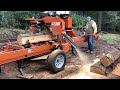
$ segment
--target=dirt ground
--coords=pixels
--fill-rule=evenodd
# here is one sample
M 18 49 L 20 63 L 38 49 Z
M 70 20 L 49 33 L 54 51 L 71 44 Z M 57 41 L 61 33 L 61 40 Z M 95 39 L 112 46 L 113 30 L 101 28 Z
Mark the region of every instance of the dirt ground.
M 72 54 L 71 51 L 70 51 L 66 53 L 67 59 L 66 65 L 64 70 L 60 72 L 56 73 L 53 73 L 48 69 L 47 64 L 45 61 L 46 60 L 33 61 L 25 62 L 25 64 L 23 64 L 23 69 L 25 73 L 25 74 L 29 75 L 33 75 L 32 79 L 110 79 L 104 76 L 100 75 L 90 72 L 90 66 L 93 64 L 103 55 L 114 49 L 116 44 L 111 45 L 107 44 L 107 42 L 102 40 L 98 40 L 96 41 L 95 42 L 95 49 L 96 49 L 94 54 L 92 54 L 86 53 L 87 49 L 87 43 L 85 42 L 81 44 L 80 45 L 80 50 L 81 50 L 89 57 L 89 61 L 87 62 L 90 62 L 85 65 L 81 65 L 81 60 L 80 62 L 79 56 L 75 55 Z M 19 75 L 19 73 L 17 69 L 18 69 L 17 67 L 17 63 L 15 62 L 11 62 L 13 63 L 9 63 L 1 66 L 2 70 L 1 74 L 0 75 L 0 79 L 20 79 L 15 76 Z M 119 43 L 120 43 L 120 42 L 116 42 Z

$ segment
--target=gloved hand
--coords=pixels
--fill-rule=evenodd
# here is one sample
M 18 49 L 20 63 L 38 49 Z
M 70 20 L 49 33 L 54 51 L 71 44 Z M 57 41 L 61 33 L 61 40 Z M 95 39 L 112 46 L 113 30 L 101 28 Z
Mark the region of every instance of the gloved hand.
M 99 37 L 95 32 L 93 35 L 95 38 L 96 39 L 100 38 Z

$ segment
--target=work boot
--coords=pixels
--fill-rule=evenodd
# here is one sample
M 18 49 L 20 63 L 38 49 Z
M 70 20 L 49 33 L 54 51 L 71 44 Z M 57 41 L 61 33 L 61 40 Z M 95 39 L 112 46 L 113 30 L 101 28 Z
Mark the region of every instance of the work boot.
M 90 50 L 88 50 L 87 53 L 90 53 Z
M 95 51 L 90 51 L 91 54 L 95 53 L 93 52 Z

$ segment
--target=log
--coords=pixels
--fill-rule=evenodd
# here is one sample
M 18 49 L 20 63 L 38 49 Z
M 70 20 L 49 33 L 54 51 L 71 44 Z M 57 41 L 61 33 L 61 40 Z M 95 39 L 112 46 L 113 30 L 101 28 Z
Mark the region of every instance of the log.
M 107 67 L 107 68 L 102 65 L 100 61 L 96 62 L 98 63 L 93 64 L 90 68 L 90 72 L 91 72 L 102 75 L 106 76 L 112 71 L 112 67 L 111 66 Z
M 117 65 L 111 73 L 112 74 L 119 76 L 120 76 L 120 63 L 117 64 Z
M 110 73 L 107 77 L 107 78 L 112 79 L 120 79 L 120 76 Z
M 112 64 L 111 65 L 113 68 L 112 72 L 107 76 L 108 78 L 113 79 L 120 79 L 120 58 L 118 59 Z
M 36 43 L 40 42 L 53 40 L 57 39 L 57 37 L 49 34 L 39 34 L 35 35 L 34 33 L 34 35 L 26 34 L 21 34 L 17 36 L 17 41 L 19 45 L 23 45 L 28 44 L 28 40 L 30 43 Z
M 100 59 L 100 62 L 106 67 L 108 67 L 110 65 L 116 60 L 120 57 L 120 51 L 118 49 L 114 49 L 114 50 L 104 56 Z

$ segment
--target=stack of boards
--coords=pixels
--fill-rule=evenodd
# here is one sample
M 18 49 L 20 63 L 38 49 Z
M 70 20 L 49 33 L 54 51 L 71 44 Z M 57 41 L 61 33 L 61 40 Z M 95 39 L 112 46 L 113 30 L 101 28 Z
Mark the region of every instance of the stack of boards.
M 107 76 L 112 78 L 113 77 L 120 78 L 120 46 L 118 46 L 118 47 L 114 49 L 105 55 L 101 58 L 100 59 L 97 63 L 93 64 L 90 68 L 90 72 L 96 73 L 102 75 Z

